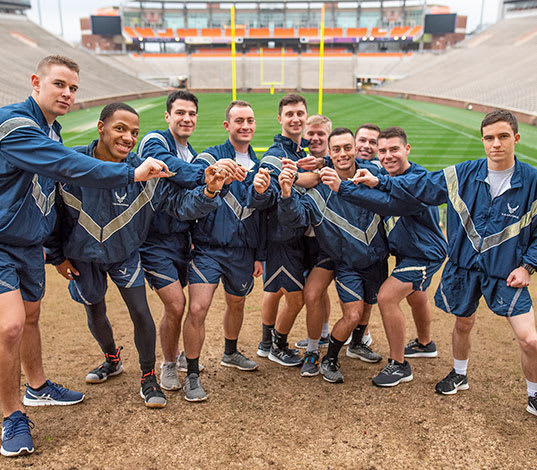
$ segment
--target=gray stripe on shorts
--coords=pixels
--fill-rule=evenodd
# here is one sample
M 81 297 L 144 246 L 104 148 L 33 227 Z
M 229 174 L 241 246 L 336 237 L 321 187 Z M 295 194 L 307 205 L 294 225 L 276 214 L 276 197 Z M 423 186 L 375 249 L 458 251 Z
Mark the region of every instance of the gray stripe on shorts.
M 509 317 L 511 316 L 514 308 L 522 292 L 523 288 L 518 288 L 516 293 L 515 294 L 508 310 L 507 315 Z
M 264 288 L 266 288 L 279 274 L 283 272 L 284 273 L 303 291 L 304 287 L 284 266 L 280 266 L 276 272 L 264 283 Z
M 133 284 L 138 276 L 141 270 L 141 261 L 139 256 L 137 267 L 129 282 L 126 284 L 125 288 L 131 288 Z
M 144 271 L 147 273 L 159 278 L 173 282 L 177 281 L 179 279 L 174 279 L 168 276 L 159 273 L 154 271 L 148 270 L 144 268 Z
M 451 314 L 452 312 L 451 308 L 448 303 L 445 295 L 443 289 L 443 284 L 441 283 L 439 288 L 441 296 L 443 300 L 447 310 L 447 312 Z
M 12 291 L 17 290 L 17 288 L 4 281 L 0 280 L 0 285 L 5 287 L 11 290 Z
M 358 294 L 346 286 L 340 281 L 336 279 L 336 283 L 344 290 L 348 293 L 352 295 L 354 297 L 359 301 L 364 300 Z
M 210 284 L 208 280 L 206 278 L 197 267 L 194 263 L 193 259 L 191 262 L 190 260 L 190 264 L 197 275 L 202 279 L 204 283 L 209 284 Z

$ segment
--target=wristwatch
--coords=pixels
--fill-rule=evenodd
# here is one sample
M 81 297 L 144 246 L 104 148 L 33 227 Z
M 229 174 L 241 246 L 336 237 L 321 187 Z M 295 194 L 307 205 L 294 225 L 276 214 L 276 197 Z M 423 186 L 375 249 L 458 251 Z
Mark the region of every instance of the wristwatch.
M 527 270 L 530 275 L 534 274 L 536 272 L 537 268 L 534 266 L 530 264 L 526 263 L 522 263 L 520 266 Z
M 205 189 L 209 195 L 210 194 L 211 196 L 215 196 L 220 194 L 221 190 L 211 191 L 208 187 L 207 185 L 205 188 Z

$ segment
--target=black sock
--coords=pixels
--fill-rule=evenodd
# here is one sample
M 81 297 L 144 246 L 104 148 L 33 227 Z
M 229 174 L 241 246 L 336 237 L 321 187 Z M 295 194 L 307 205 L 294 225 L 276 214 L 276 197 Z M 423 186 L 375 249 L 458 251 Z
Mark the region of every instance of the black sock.
M 359 325 L 353 330 L 352 337 L 351 341 L 353 345 L 357 345 L 361 343 L 363 336 L 368 325 L 366 324 L 364 325 Z
M 270 325 L 262 324 L 262 342 L 265 343 L 271 343 L 272 341 L 272 330 L 274 329 L 274 325 Z
M 187 375 L 194 373 L 199 375 L 199 357 L 192 359 L 186 358 L 187 362 Z
M 337 359 L 339 353 L 341 349 L 344 345 L 345 341 L 340 341 L 336 339 L 331 335 L 330 334 L 329 340 L 328 349 L 327 353 L 325 357 L 329 358 L 333 358 Z
M 276 346 L 277 348 L 282 349 L 286 347 L 287 345 L 287 334 L 285 334 L 279 333 L 274 327 L 273 332 L 272 341 Z
M 234 354 L 237 350 L 237 339 L 232 340 L 232 339 L 225 338 L 225 354 L 228 355 Z
M 36 388 L 30 387 L 31 388 L 36 391 L 39 391 L 43 389 L 48 385 L 46 380 L 41 386 Z

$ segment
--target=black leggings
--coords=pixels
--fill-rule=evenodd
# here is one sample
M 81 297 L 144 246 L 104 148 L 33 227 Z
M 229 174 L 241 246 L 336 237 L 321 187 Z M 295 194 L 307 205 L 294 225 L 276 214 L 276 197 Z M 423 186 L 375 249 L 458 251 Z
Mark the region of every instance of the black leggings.
M 144 373 L 154 369 L 155 363 L 156 331 L 155 325 L 147 302 L 146 295 L 145 286 L 126 288 L 117 287 L 127 307 L 134 326 L 134 336 L 135 344 L 139 354 L 139 360 L 141 369 Z M 114 340 L 112 327 L 106 315 L 106 306 L 104 298 L 95 305 L 85 305 L 88 321 L 88 326 L 92 334 L 105 354 L 115 354 L 116 345 Z

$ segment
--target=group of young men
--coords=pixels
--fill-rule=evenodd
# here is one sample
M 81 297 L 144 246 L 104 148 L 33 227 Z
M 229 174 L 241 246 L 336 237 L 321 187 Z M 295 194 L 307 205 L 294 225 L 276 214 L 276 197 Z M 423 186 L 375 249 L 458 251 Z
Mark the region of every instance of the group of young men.
M 453 336 L 454 369 L 436 385 L 436 392 L 449 395 L 468 388 L 467 369 L 475 310 L 482 294 L 492 312 L 507 317 L 520 344 L 528 394 L 527 411 L 537 416 L 537 329 L 527 285 L 537 266 L 537 170 L 515 159 L 514 148 L 520 137 L 515 117 L 505 110 L 488 113 L 480 127 L 487 159 L 468 161 L 433 173 L 408 160 L 410 148 L 403 128 L 360 124 L 356 132 L 333 125 L 327 116 L 308 116 L 306 99 L 290 93 L 279 102 L 278 119 L 282 129 L 260 161 L 250 145 L 256 129 L 255 113 L 248 101 L 232 101 L 225 111 L 226 142 L 197 154 L 188 141 L 196 127 L 199 100 L 189 91 L 174 91 L 167 99 L 165 117 L 169 128 L 148 132 L 138 143 L 139 117 L 135 109 L 121 102 L 104 106 L 97 126 L 99 138 L 83 147 L 64 148 L 56 118 L 68 112 L 78 90 L 78 65 L 66 57 L 48 56 L 40 62 L 32 79 L 33 94 L 25 102 L 0 108 L 0 189 L 7 202 L 0 209 L 0 361 L 4 379 L 0 385 L 0 402 L 3 414 L 1 455 L 18 456 L 34 451 L 30 428 L 34 426 L 25 413 L 19 395 L 21 364 L 27 379 L 24 406 L 77 404 L 85 396 L 47 380 L 42 366 L 39 324 L 40 301 L 44 293 L 44 255 L 69 282 L 69 294 L 86 309 L 89 328 L 106 359 L 86 375 L 87 383 L 100 383 L 123 372 L 121 353 L 106 313 L 107 276 L 116 284 L 132 318 L 141 371 L 140 394 L 148 408 L 163 408 L 167 400 L 162 390 L 183 390 L 187 401 L 204 401 L 207 397 L 200 380 L 200 357 L 205 335 L 205 320 L 220 279 L 225 290 L 224 349 L 220 365 L 254 372 L 259 365 L 237 349 L 246 300 L 256 277 L 263 276 L 262 329 L 257 355 L 284 366 L 298 366 L 303 377 L 321 376 L 330 383 L 344 382 L 337 356 L 347 342 L 346 356 L 377 364 L 383 358 L 372 349 L 367 327 L 372 306 L 378 302 L 390 350 L 387 363 L 372 380 L 376 386 L 389 387 L 414 379 L 407 357 L 436 357 L 437 349 L 431 337 L 431 308 L 426 290 L 448 255 L 435 301 L 438 307 L 457 316 Z M 146 300 L 145 279 L 164 304 L 159 329 L 163 360 L 159 384 L 155 375 L 156 328 Z M 289 348 L 288 336 L 304 304 L 308 337 Z M 334 279 L 343 314 L 329 330 L 330 302 L 326 289 Z M 400 304 L 406 297 L 418 335 L 405 345 L 405 320 Z M 437 205 L 447 203 L 447 243 L 440 228 Z M 395 269 L 388 275 L 388 255 L 396 256 Z M 178 347 L 182 327 L 184 352 Z M 187 372 L 182 385 L 177 371 Z M 188 309 L 183 319 L 188 287 Z M 328 347 L 321 360 L 319 349 Z

